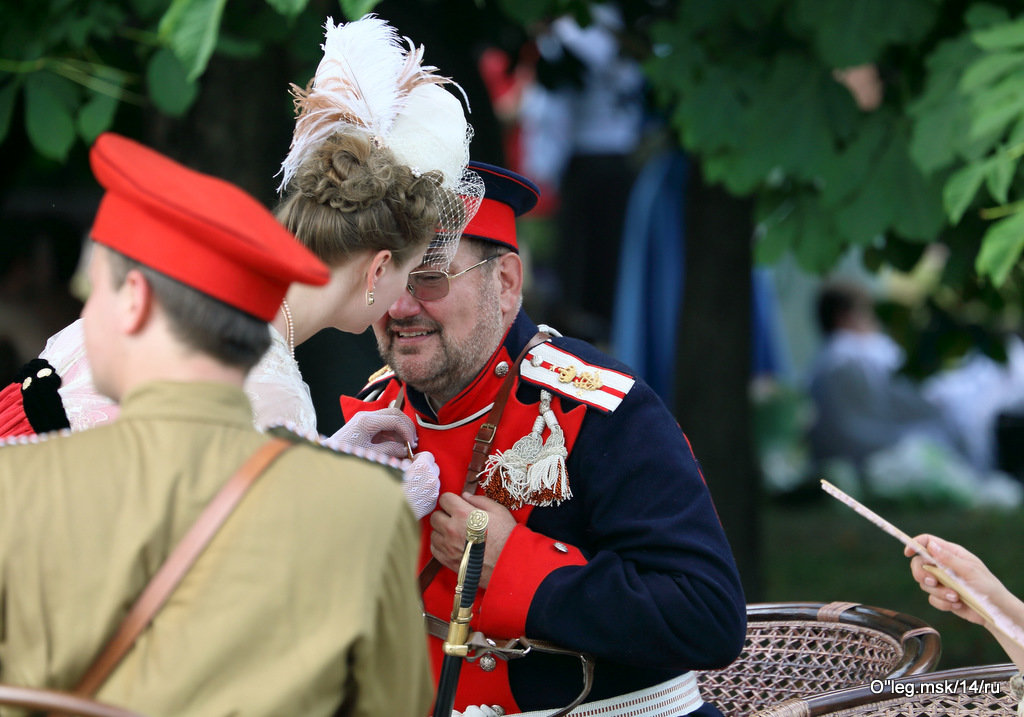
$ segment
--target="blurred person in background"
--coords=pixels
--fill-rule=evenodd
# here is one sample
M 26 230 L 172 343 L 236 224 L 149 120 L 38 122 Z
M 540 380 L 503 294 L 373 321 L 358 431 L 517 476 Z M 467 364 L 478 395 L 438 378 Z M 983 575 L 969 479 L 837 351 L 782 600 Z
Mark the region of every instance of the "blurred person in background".
M 1018 339 L 1007 342 L 1008 360 L 1004 365 L 974 351 L 953 366 L 918 382 L 901 373 L 906 357 L 901 347 L 885 332 L 877 316 L 873 296 L 860 282 L 832 279 L 821 286 L 816 301 L 817 319 L 824 341 L 812 364 L 808 389 L 816 413 L 808 437 L 815 469 L 837 478 L 851 471 L 868 489 L 891 498 L 914 495 L 971 504 L 988 503 L 1011 507 L 1020 503 L 1024 495 L 1019 483 L 996 469 L 996 415 L 1024 395 L 1024 348 Z

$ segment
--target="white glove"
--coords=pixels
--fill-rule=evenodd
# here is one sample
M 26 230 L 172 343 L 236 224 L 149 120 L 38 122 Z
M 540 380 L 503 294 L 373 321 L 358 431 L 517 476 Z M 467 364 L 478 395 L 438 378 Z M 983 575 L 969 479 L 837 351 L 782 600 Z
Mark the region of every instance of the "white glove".
M 505 713 L 501 707 L 496 705 L 494 706 L 481 705 L 477 706 L 468 706 L 464 712 L 452 711 L 452 717 L 502 717 Z
M 440 472 L 432 453 L 425 451 L 416 454 L 413 460 L 409 462 L 404 472 L 403 481 L 403 493 L 417 520 L 431 513 L 436 505 L 440 486 L 439 476 Z
M 359 412 L 348 421 L 336 432 L 324 441 L 324 445 L 336 450 L 343 450 L 348 445 L 376 451 L 395 458 L 409 458 L 409 446 L 416 446 L 416 429 L 410 418 L 396 408 L 386 408 L 380 410 Z

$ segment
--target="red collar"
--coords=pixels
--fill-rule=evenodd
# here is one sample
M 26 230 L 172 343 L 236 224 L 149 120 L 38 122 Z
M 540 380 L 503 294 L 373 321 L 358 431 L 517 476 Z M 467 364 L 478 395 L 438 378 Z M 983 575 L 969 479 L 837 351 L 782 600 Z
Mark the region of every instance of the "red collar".
M 437 414 L 437 423 L 443 425 L 454 423 L 488 409 L 499 389 L 506 374 L 512 369 L 511 365 L 512 361 L 503 342 L 467 388 L 442 406 Z

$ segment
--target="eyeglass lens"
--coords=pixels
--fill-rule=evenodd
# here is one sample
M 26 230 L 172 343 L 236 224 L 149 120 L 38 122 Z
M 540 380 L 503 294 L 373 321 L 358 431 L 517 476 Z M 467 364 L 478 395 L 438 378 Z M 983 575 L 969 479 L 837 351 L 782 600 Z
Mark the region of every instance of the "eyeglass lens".
M 409 274 L 408 281 L 408 289 L 414 298 L 421 300 L 438 300 L 445 297 L 449 292 L 450 287 L 448 274 L 441 271 L 417 271 Z
M 479 267 L 500 256 L 499 253 L 486 258 L 467 268 L 453 275 L 441 270 L 425 270 L 409 272 L 408 278 L 407 289 L 414 298 L 423 301 L 438 300 L 447 296 L 450 290 L 451 280 Z

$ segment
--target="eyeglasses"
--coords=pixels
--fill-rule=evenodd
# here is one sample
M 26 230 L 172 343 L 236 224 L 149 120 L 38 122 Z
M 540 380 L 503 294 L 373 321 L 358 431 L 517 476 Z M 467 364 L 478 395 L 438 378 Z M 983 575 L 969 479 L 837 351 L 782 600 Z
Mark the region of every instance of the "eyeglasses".
M 433 301 L 442 299 L 449 294 L 452 280 L 502 255 L 497 253 L 453 275 L 449 275 L 445 270 L 419 270 L 410 272 L 408 276 L 407 290 L 416 299 L 422 301 Z

